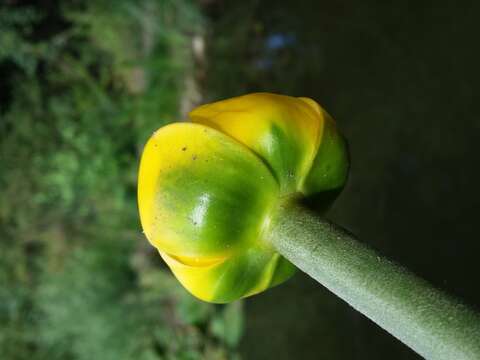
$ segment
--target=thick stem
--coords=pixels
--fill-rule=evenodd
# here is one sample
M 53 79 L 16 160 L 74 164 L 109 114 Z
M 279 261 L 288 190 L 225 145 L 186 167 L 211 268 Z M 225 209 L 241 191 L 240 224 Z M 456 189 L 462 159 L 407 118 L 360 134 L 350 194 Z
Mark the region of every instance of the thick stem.
M 314 213 L 294 201 L 287 201 L 280 205 L 278 213 L 271 226 L 270 239 L 278 251 L 299 268 L 315 279 L 335 294 L 424 357 L 431 359 L 480 359 L 480 316 L 459 302 L 451 298 L 403 268 L 382 257 L 374 251 L 358 241 L 350 234 L 338 226 L 320 218 Z

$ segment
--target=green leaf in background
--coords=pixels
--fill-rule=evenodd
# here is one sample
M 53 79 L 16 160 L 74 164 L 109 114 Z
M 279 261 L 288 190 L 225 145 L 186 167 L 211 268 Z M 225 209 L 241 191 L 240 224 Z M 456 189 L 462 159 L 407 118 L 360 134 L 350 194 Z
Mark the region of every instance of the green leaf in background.
M 160 126 L 178 118 L 185 78 L 193 69 L 190 45 L 191 35 L 203 30 L 203 16 L 195 2 L 188 0 L 154 0 L 52 2 L 50 6 L 37 5 L 21 6 L 13 1 L 0 5 L 0 126 L 0 280 L 0 359 L 17 360 L 73 359 L 210 360 L 236 358 L 236 351 L 208 331 L 221 308 L 199 302 L 185 292 L 145 243 L 138 224 L 135 187 L 139 153 L 147 138 Z
M 194 325 L 204 323 L 208 320 L 212 313 L 213 308 L 208 304 L 195 298 L 191 296 L 183 296 L 180 300 L 177 310 L 181 319 L 186 323 Z
M 230 347 L 234 347 L 237 346 L 242 335 L 244 329 L 243 306 L 241 301 L 237 301 L 227 305 L 223 305 L 223 309 L 215 316 L 211 324 L 211 333 Z

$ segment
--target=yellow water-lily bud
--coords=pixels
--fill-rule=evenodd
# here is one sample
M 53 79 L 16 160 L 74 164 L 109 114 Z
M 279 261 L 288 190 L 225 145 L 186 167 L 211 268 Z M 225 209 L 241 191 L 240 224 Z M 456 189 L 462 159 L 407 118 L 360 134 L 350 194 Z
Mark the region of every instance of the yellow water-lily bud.
M 257 293 L 286 280 L 296 269 L 265 240 L 269 225 L 280 198 L 297 193 L 305 196 L 342 187 L 346 178 L 348 166 L 347 150 L 343 138 L 338 134 L 334 121 L 314 100 L 264 93 L 256 93 L 201 106 L 190 112 L 191 122 L 174 123 L 161 128 L 151 137 L 144 149 L 139 170 L 138 199 L 142 226 L 149 241 L 155 246 L 178 279 L 192 294 L 206 301 L 224 303 Z

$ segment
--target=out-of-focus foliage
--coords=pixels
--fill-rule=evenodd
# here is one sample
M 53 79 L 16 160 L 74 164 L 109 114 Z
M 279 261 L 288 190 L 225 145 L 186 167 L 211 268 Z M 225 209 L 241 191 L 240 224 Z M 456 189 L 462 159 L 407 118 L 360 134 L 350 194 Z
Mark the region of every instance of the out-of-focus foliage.
M 186 0 L 75 1 L 41 7 L 16 5 L 13 0 L 0 8 L 0 359 L 234 359 L 243 327 L 242 306 L 238 303 L 223 307 L 201 303 L 185 292 L 162 266 L 158 255 L 153 252 L 139 232 L 135 192 L 138 154 L 147 138 L 158 126 L 177 118 L 183 78 L 191 70 L 190 35 L 202 29 L 202 16 L 193 2 Z

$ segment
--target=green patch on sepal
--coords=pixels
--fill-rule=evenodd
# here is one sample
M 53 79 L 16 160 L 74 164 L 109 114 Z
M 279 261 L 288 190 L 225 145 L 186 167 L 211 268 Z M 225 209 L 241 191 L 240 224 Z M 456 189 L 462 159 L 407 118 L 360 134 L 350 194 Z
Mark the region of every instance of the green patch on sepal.
M 311 168 L 307 176 L 303 185 L 303 192 L 306 196 L 343 187 L 347 179 L 349 165 L 348 148 L 345 140 L 337 130 L 334 121 L 326 115 L 325 120 L 323 133 L 319 148 L 315 157 Z

